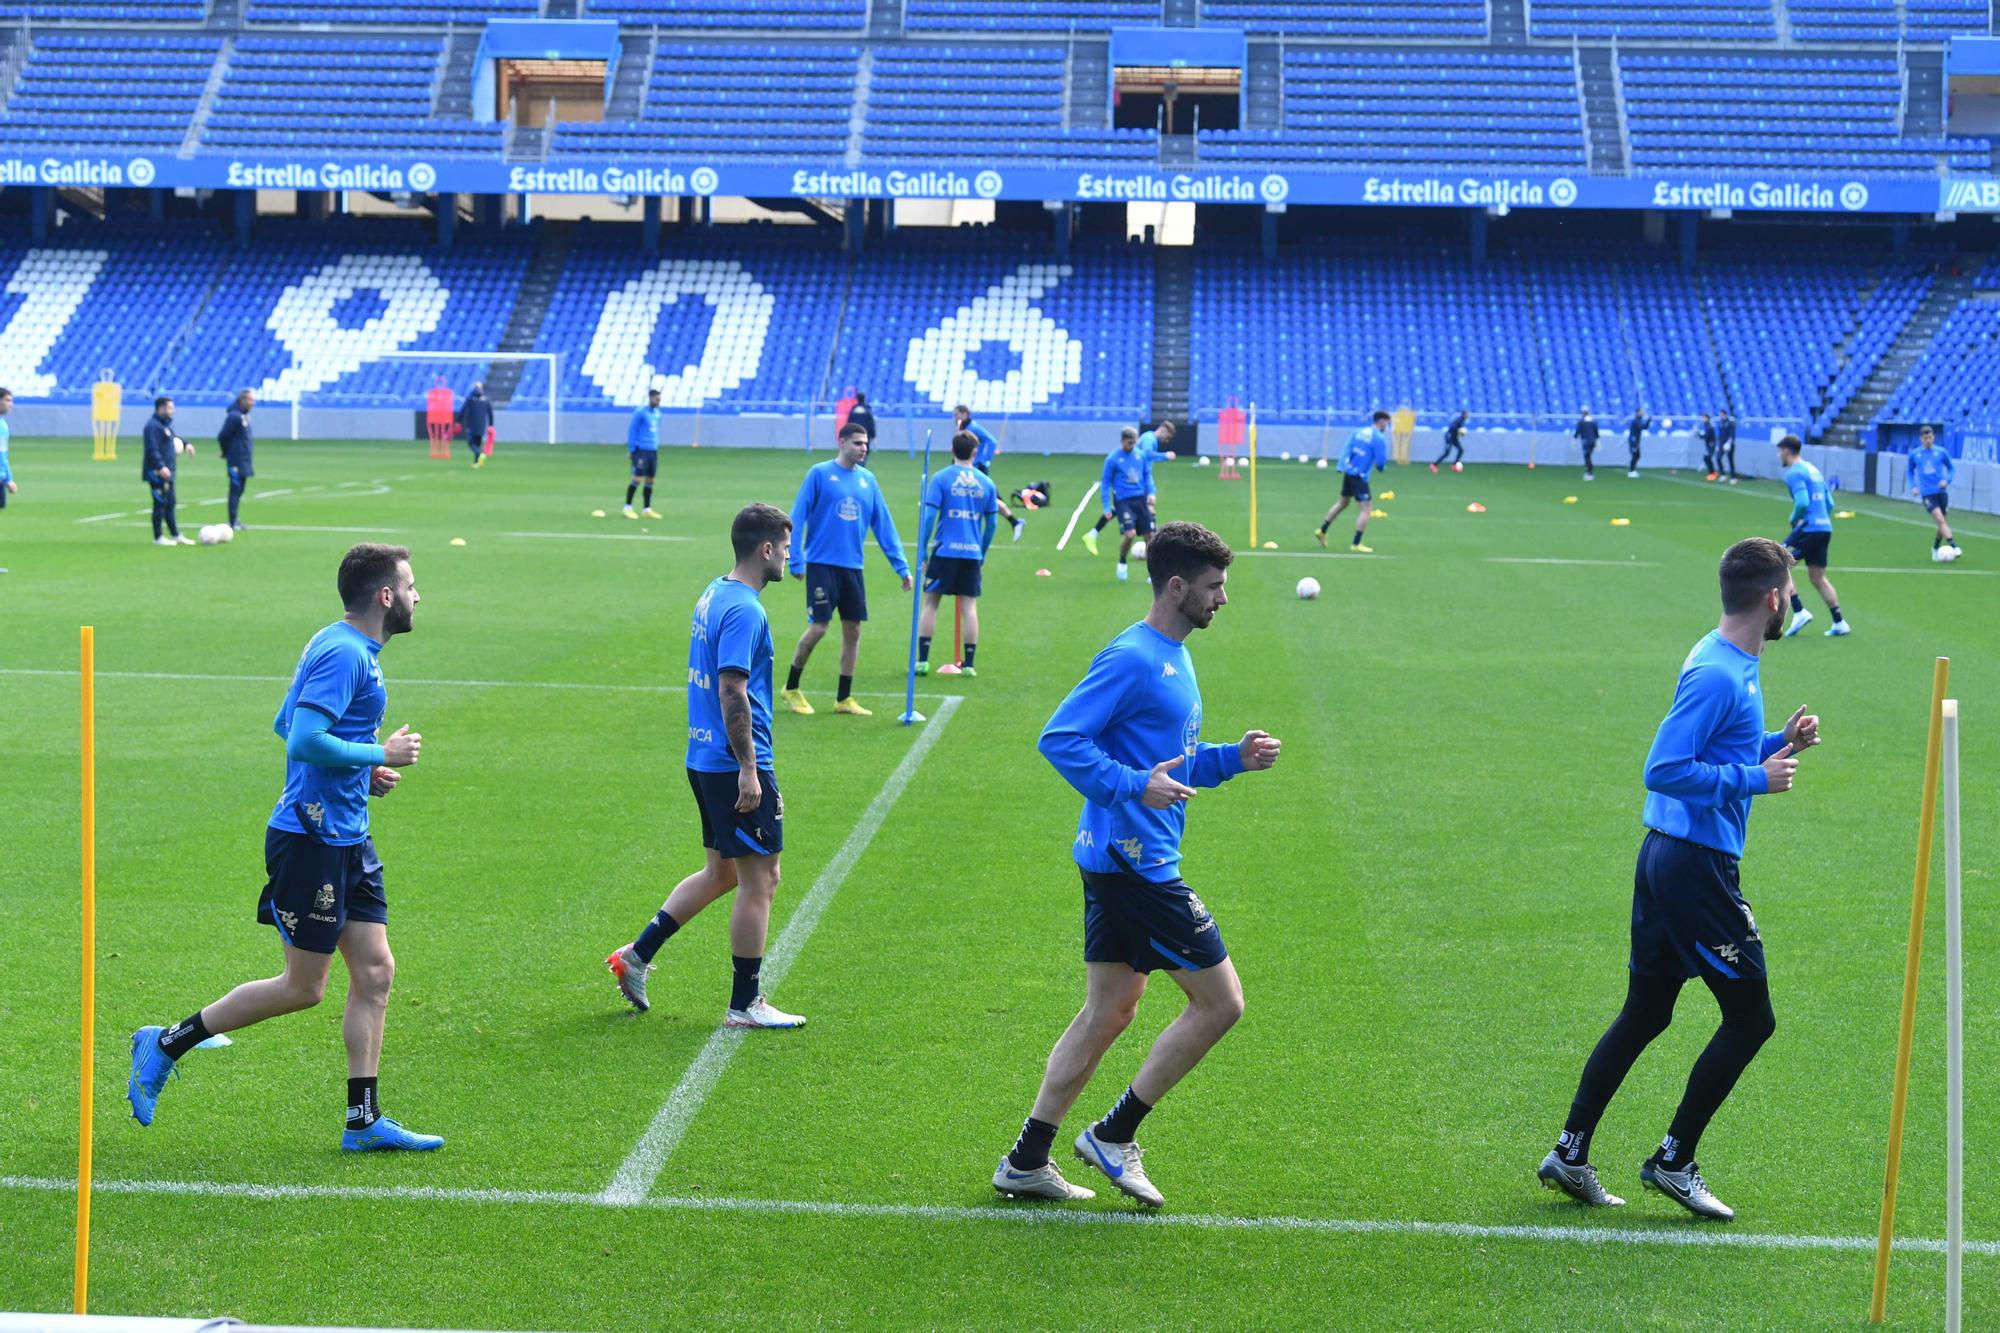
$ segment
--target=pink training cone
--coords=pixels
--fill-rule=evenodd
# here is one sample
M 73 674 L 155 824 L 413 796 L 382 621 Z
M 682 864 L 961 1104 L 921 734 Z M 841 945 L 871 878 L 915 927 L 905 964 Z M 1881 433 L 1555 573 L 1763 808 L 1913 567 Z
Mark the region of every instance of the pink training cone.
M 1467 507 L 1467 512 L 1476 514 L 1486 512 L 1485 506 L 1477 502 L 1472 502 Z
M 1052 577 L 1051 569 L 1045 568 L 1040 568 L 1035 573 L 1035 577 Z

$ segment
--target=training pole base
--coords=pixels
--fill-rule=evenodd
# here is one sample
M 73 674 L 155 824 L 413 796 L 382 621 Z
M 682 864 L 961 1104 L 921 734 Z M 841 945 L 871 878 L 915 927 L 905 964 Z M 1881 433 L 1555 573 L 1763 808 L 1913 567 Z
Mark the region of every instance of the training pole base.
M 925 714 L 912 710 L 899 715 L 898 721 L 905 725 L 927 721 Z

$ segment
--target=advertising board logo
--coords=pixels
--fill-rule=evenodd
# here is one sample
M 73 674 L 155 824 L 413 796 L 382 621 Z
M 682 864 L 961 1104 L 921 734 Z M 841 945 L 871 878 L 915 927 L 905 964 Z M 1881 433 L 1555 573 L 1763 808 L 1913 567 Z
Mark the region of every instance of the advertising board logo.
M 1839 201 L 1843 209 L 1850 211 L 1859 211 L 1866 207 L 1869 199 L 1869 190 L 1862 182 L 1852 181 L 1842 186 L 1839 192 Z
M 128 180 L 135 188 L 148 186 L 156 179 L 156 167 L 149 158 L 138 157 L 130 160 L 127 171 Z
M 1263 177 L 1259 185 L 1259 192 L 1264 201 L 1273 204 L 1283 202 L 1289 195 L 1289 183 L 1286 177 L 1280 174 L 1272 173 Z
M 1578 187 L 1574 181 L 1563 176 L 1550 182 L 1548 189 L 1548 199 L 1554 207 L 1565 208 L 1572 206 L 1576 202 L 1578 195 Z
M 712 167 L 703 166 L 694 169 L 689 176 L 689 186 L 697 196 L 708 196 L 714 194 L 719 186 L 719 175 Z
M 996 171 L 989 169 L 980 172 L 975 176 L 973 184 L 974 190 L 979 197 L 987 199 L 997 198 L 1002 191 L 1004 183 L 1001 174 Z
M 437 183 L 437 171 L 431 164 L 419 161 L 411 164 L 408 173 L 408 180 L 413 191 L 426 192 L 433 190 Z

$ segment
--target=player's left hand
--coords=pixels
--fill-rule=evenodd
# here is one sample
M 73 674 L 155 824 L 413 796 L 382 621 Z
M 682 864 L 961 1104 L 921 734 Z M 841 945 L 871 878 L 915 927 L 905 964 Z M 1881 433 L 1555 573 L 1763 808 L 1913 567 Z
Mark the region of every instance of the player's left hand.
M 1820 744 L 1819 717 L 1807 713 L 1806 706 L 1801 705 L 1789 718 L 1783 730 L 1784 739 L 1797 752 Z
M 400 781 L 400 773 L 395 769 L 377 765 L 371 770 L 370 783 L 370 797 L 383 797 L 390 793 Z
M 1276 763 L 1281 747 L 1280 740 L 1266 732 L 1253 729 L 1245 733 L 1239 744 L 1239 754 L 1246 771 L 1260 771 L 1269 769 Z
M 10 479 L 6 484 L 7 491 L 10 493 L 18 493 L 19 488 L 17 483 Z
M 905 574 L 901 580 L 901 586 L 903 591 L 910 591 L 913 586 L 913 580 L 911 575 Z

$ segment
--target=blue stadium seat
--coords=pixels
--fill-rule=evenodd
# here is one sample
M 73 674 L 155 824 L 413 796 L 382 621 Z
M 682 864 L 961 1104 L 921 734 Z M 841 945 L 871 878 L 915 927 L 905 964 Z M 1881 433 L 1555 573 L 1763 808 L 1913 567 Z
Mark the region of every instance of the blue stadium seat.
M 778 158 L 838 161 L 847 149 L 860 50 L 858 46 L 724 43 L 661 43 L 656 51 L 642 120 L 558 124 L 550 141 L 555 155 L 696 154 L 707 160 Z
M 348 38 L 245 36 L 236 43 L 205 121 L 201 146 L 223 151 L 304 149 L 361 152 L 399 151 L 436 156 L 497 156 L 503 146 L 504 126 L 432 117 L 432 108 L 444 50 L 442 38 Z
M 221 46 L 220 38 L 194 34 L 104 33 L 52 33 L 36 37 L 0 120 L 0 147 L 40 152 L 74 148 L 115 149 L 132 152 L 173 153 L 183 145 Z

